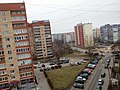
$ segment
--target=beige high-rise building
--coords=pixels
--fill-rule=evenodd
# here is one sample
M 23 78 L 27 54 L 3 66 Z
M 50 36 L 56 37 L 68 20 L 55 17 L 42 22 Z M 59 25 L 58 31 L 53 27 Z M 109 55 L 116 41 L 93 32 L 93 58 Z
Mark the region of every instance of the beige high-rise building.
M 33 52 L 34 50 L 33 54 L 36 60 L 42 62 L 45 60 L 49 60 L 49 58 L 53 57 L 53 54 L 52 41 L 51 29 L 49 20 L 44 20 L 40 21 L 34 21 L 30 24 L 29 25 L 29 30 L 32 30 L 28 32 L 33 32 L 30 34 L 34 34 L 30 36 L 34 37 L 31 39 L 31 46 L 35 48 L 32 49 L 34 49 Z
M 92 23 L 85 23 L 84 22 L 83 27 L 84 41 L 84 47 L 89 47 L 94 45 L 93 34 Z
M 75 31 L 75 45 L 78 47 L 90 47 L 94 45 L 93 37 L 92 24 L 93 23 L 83 23 L 85 24 L 79 23 L 81 24 L 78 24 L 74 27 Z
M 31 55 L 30 42 L 28 33 L 28 29 L 26 13 L 25 4 L 23 3 L 3 3 L 1 4 L 0 5 L 0 90 L 9 90 L 9 88 L 13 86 L 18 85 L 18 86 L 23 85 L 27 83 L 33 83 L 34 81 L 34 76 L 33 65 Z

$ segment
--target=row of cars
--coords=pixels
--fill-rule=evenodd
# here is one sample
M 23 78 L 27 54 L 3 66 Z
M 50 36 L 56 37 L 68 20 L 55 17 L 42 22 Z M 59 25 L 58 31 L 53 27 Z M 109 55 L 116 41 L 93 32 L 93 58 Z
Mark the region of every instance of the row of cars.
M 73 86 L 75 88 L 84 89 L 84 84 L 88 78 L 91 74 L 92 72 L 95 68 L 99 61 L 99 59 L 95 58 L 94 60 L 90 62 L 82 72 L 77 76 Z
M 90 59 L 85 58 L 83 59 L 82 59 L 79 61 L 74 62 L 70 62 L 70 66 L 74 66 L 81 65 L 81 63 L 85 63 Z
M 61 68 L 63 66 L 61 64 L 69 63 L 69 60 L 67 59 L 58 61 L 54 60 L 50 61 L 48 65 L 45 65 L 44 63 L 38 66 L 39 70 L 42 71 L 51 70 Z

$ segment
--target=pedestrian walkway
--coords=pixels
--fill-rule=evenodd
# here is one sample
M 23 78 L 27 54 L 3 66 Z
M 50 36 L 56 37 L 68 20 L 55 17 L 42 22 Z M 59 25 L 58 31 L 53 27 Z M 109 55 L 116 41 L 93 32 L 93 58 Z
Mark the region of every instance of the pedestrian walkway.
M 42 71 L 41 73 L 39 70 L 39 68 L 37 69 L 35 69 L 35 73 L 37 80 L 38 84 L 37 87 L 41 90 L 51 90 L 46 78 L 45 77 Z

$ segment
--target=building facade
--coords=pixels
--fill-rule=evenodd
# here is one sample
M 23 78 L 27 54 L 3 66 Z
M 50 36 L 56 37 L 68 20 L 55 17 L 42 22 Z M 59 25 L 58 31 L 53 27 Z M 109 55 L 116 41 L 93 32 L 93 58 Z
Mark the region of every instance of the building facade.
M 94 42 L 98 43 L 99 41 L 100 43 L 101 36 L 100 29 L 98 28 L 94 29 L 93 30 L 93 34 Z
M 105 43 L 113 43 L 119 40 L 120 40 L 120 24 L 116 24 L 110 25 L 111 24 L 107 24 L 105 25 L 100 27 L 101 37 L 101 41 Z
M 83 23 L 85 24 L 79 23 L 81 24 L 77 24 L 74 28 L 75 32 L 75 46 L 84 47 L 89 47 L 94 45 L 93 37 L 92 24 L 93 23 Z
M 55 40 L 60 40 L 64 42 L 62 43 L 71 43 L 75 41 L 74 32 L 68 32 L 64 33 L 52 34 L 52 42 L 55 42 Z
M 33 83 L 34 81 L 34 76 L 33 65 L 31 56 L 30 39 L 29 41 L 28 29 L 26 13 L 25 4 L 23 3 L 5 3 L 1 4 L 0 5 L 0 90 L 7 89 L 8 89 L 15 84 L 18 84 L 19 86 L 27 83 Z
M 46 58 L 46 60 L 50 58 L 51 57 L 53 57 L 53 53 L 52 42 L 51 29 L 49 20 L 44 20 L 42 21 L 34 21 L 30 24 L 29 25 L 29 30 L 31 27 L 32 33 L 34 35 L 30 35 L 33 37 L 33 41 L 31 38 L 31 44 L 34 48 L 34 52 L 33 52 L 35 56 L 33 56 L 37 58 L 36 59 L 42 62 L 44 58 L 44 61 Z

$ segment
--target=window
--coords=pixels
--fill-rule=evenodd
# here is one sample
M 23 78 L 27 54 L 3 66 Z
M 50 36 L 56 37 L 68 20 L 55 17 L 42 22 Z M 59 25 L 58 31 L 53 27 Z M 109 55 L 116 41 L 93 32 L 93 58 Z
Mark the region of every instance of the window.
M 1 11 L 0 14 L 0 16 L 3 16 L 7 14 L 7 12 L 5 11 Z
M 11 79 L 15 79 L 15 76 L 11 76 Z
M 10 38 L 6 37 L 5 38 L 6 41 L 10 41 Z
M 5 70 L 4 71 L 0 71 L 0 75 L 2 75 L 7 74 Z
M 15 21 L 26 20 L 25 16 L 20 16 L 18 17 L 14 16 L 13 18 L 12 16 L 12 21 Z
M 31 60 L 30 59 L 28 60 L 19 61 L 18 64 L 19 66 L 24 65 L 31 64 Z
M 27 33 L 27 29 L 17 29 L 19 30 L 14 30 L 14 34 L 18 34 Z
M 8 79 L 7 77 L 2 77 L 1 76 L 0 81 L 4 81 Z
M 10 67 L 14 67 L 14 64 L 10 64 Z
M 8 61 L 12 61 L 12 57 L 8 57 Z
M 3 30 L 4 29 L 8 28 L 8 24 L 4 24 L 3 26 Z
M 10 73 L 13 74 L 14 74 L 15 71 L 14 70 L 10 70 Z
M 3 55 L 4 53 L 4 51 L 0 51 L 0 55 Z
M 2 69 L 6 68 L 6 65 L 4 64 L 0 64 L 0 69 Z
M 24 40 L 28 39 L 28 36 L 27 35 L 23 35 L 21 36 L 15 36 L 14 39 L 18 41 L 19 40 Z
M 9 34 L 9 31 L 4 31 L 4 34 Z
M 8 48 L 12 46 L 9 44 L 5 46 Z
M 29 42 L 25 41 L 26 42 L 16 42 L 16 46 L 24 46 L 29 45 Z
M 0 44 L 0 48 L 2 48 L 2 44 Z
M 2 18 L 3 23 L 4 22 L 8 20 L 6 18 Z
M 19 54 L 18 57 L 18 59 L 29 58 L 30 58 L 31 55 L 29 54 Z
M 24 8 L 24 6 L 20 6 L 20 8 Z
M 11 49 L 9 52 L 8 50 L 8 54 L 12 54 L 12 53 Z

